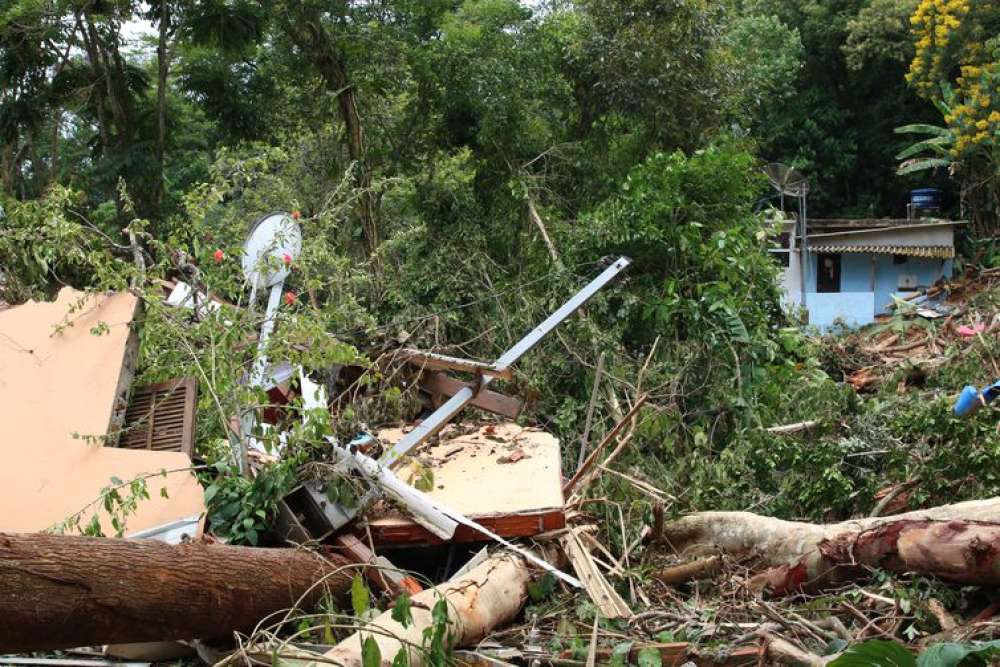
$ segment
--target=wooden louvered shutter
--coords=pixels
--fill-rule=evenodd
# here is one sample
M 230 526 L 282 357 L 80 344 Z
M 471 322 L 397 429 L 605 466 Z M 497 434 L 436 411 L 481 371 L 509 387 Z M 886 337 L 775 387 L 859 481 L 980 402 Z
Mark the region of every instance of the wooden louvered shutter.
M 125 416 L 124 431 L 117 446 L 124 448 L 164 451 L 179 451 L 193 456 L 195 421 L 195 409 L 197 401 L 197 383 L 194 377 L 186 377 L 161 383 L 143 386 L 135 390 Z

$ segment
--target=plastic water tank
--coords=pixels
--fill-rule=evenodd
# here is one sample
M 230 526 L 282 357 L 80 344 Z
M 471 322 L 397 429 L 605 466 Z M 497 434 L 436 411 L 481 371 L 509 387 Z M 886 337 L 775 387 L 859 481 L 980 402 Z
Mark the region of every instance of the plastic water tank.
M 935 188 L 923 188 L 910 191 L 910 201 L 912 209 L 937 209 L 941 208 L 943 199 L 943 193 L 941 189 Z

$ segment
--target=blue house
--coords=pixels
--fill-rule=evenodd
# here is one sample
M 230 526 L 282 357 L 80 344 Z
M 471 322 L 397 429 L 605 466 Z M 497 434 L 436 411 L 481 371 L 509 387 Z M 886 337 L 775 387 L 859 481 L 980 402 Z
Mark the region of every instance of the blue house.
M 809 324 L 826 329 L 838 324 L 854 327 L 874 322 L 876 315 L 888 312 L 894 296 L 903 297 L 914 295 L 951 276 L 955 251 L 955 228 L 964 222 L 920 219 L 908 220 L 851 221 L 847 220 L 810 220 L 806 235 L 795 234 L 795 222 L 789 222 L 780 247 L 771 252 L 786 254 L 780 259 L 785 267 L 783 285 L 788 305 L 805 307 Z

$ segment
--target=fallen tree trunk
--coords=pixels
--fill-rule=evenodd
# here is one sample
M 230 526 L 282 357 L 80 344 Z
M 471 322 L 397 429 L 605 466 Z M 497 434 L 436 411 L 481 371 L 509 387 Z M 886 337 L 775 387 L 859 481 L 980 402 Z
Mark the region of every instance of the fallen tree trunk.
M 961 583 L 1000 584 L 1000 498 L 959 503 L 887 517 L 873 517 L 825 525 L 786 521 L 744 512 L 706 512 L 693 514 L 664 526 L 664 541 L 687 559 L 723 551 L 735 556 L 753 556 L 772 569 L 754 578 L 754 583 L 777 593 L 819 588 L 861 576 L 867 568 L 876 567 L 892 571 L 926 574 Z
M 336 596 L 348 590 L 353 572 L 343 569 L 350 563 L 338 555 L 323 556 L 301 549 L 270 549 L 200 544 L 169 545 L 155 540 L 129 540 L 41 534 L 0 534 L 0 652 L 46 650 L 103 644 L 222 637 L 237 630 L 248 631 L 269 615 L 299 604 L 309 607 L 328 591 Z
M 433 610 L 436 603 L 443 597 L 447 604 L 448 622 L 443 639 L 445 648 L 475 644 L 493 629 L 511 620 L 518 614 L 528 595 L 527 588 L 530 578 L 530 571 L 524 559 L 512 554 L 503 553 L 494 555 L 462 577 L 414 595 L 411 600 L 412 622 L 406 627 L 393 619 L 391 611 L 378 616 L 362 630 L 351 635 L 325 654 L 326 661 L 345 667 L 362 667 L 362 644 L 369 638 L 373 638 L 378 646 L 382 665 L 391 666 L 396 655 L 405 648 L 409 655 L 409 666 L 414 667 L 426 663 L 424 631 L 434 627 Z
M 818 590 L 864 576 L 868 568 L 878 568 L 895 572 L 911 572 L 930 575 L 949 581 L 968 584 L 991 585 L 1000 584 L 1000 524 L 964 521 L 901 520 L 890 522 L 868 530 L 844 533 L 822 541 L 815 550 L 790 563 L 773 568 L 753 578 L 753 585 L 779 595 L 798 591 Z

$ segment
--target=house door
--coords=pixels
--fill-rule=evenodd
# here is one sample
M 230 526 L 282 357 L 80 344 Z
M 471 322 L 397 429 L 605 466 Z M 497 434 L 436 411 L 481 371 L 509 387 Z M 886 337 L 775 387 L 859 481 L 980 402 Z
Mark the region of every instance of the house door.
M 817 260 L 817 287 L 816 291 L 820 293 L 833 293 L 841 291 L 841 254 L 819 254 Z

